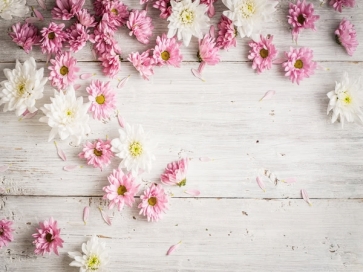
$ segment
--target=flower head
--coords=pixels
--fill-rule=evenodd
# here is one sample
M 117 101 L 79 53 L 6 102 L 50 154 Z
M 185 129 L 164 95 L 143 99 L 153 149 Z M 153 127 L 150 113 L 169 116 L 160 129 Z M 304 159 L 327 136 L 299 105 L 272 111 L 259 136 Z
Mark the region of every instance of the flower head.
M 87 164 L 92 166 L 96 168 L 100 168 L 101 170 L 106 167 L 111 163 L 111 160 L 114 156 L 112 151 L 111 150 L 111 141 L 107 140 L 105 141 L 101 141 L 103 140 L 99 139 L 92 142 L 86 142 L 84 146 L 83 151 L 78 155 L 79 157 L 87 160 Z
M 134 52 L 129 54 L 128 59 L 133 65 L 140 74 L 145 80 L 149 80 L 149 77 L 153 75 L 154 73 L 153 68 L 155 63 L 153 58 L 149 56 L 150 49 L 140 54 L 138 52 Z
M 115 152 L 118 157 L 122 159 L 120 166 L 125 168 L 129 171 L 133 171 L 133 174 L 138 174 L 139 170 L 143 170 L 150 171 L 152 166 L 152 161 L 154 161 L 155 157 L 152 153 L 155 146 L 148 134 L 145 133 L 141 125 L 133 126 L 126 124 L 124 128 L 119 130 L 120 138 L 116 138 L 111 141 L 112 147 L 111 151 Z
M 146 10 L 134 10 L 130 12 L 129 18 L 127 22 L 127 27 L 131 30 L 129 33 L 130 36 L 135 35 L 136 39 L 140 42 L 144 44 L 148 44 L 153 31 L 154 27 L 152 24 L 152 19 L 146 15 Z
M 161 185 L 153 184 L 148 188 L 146 189 L 140 197 L 140 198 L 142 202 L 137 206 L 140 210 L 139 214 L 146 216 L 148 221 L 157 221 L 162 218 L 162 213 L 166 211 L 167 207 L 168 199 L 166 194 L 164 190 Z
M 23 17 L 29 12 L 29 8 L 26 5 L 26 0 L 18 0 L 6 1 L 4 0 L 0 2 L 0 17 L 6 20 L 11 20 L 13 16 L 19 17 Z
M 19 22 L 12 26 L 12 30 L 9 34 L 13 41 L 27 53 L 28 53 L 32 50 L 32 46 L 34 45 L 38 45 L 39 44 L 40 38 L 37 27 L 31 24 L 27 23 L 22 24 Z
M 103 73 L 108 76 L 112 78 L 120 71 L 121 67 L 121 61 L 120 52 L 115 50 L 113 47 L 110 51 L 102 53 L 100 57 L 98 58 L 101 62 L 101 64 L 103 67 Z
M 273 59 L 277 56 L 277 51 L 275 47 L 272 43 L 273 39 L 272 35 L 265 38 L 261 35 L 260 37 L 260 41 L 259 42 L 251 41 L 249 44 L 250 48 L 251 48 L 249 52 L 248 59 L 253 60 L 252 68 L 257 70 L 258 73 L 261 73 L 263 70 L 271 68 Z
M 49 78 L 53 86 L 59 89 L 64 89 L 70 85 L 75 81 L 77 77 L 76 73 L 81 69 L 75 65 L 77 64 L 77 60 L 71 56 L 70 52 L 62 52 L 64 53 L 57 54 L 54 59 L 50 60 L 52 66 L 48 66 L 49 70 L 51 70 Z
M 183 58 L 181 53 L 180 50 L 180 43 L 178 43 L 174 37 L 172 38 L 167 38 L 165 34 L 164 34 L 160 37 L 159 35 L 156 39 L 156 45 L 153 51 L 153 57 L 155 61 L 156 65 L 160 66 L 167 65 L 171 65 L 175 67 L 180 67 Z
M 330 0 L 329 4 L 337 11 L 342 12 L 342 8 L 345 7 L 349 7 L 353 8 L 355 5 L 355 0 Z
M 110 82 L 105 83 L 99 80 L 93 80 L 90 85 L 86 90 L 89 95 L 89 100 L 91 101 L 91 105 L 88 111 L 93 113 L 93 118 L 100 120 L 109 118 L 111 113 L 115 110 L 116 106 L 116 94 L 114 90 L 110 88 Z
M 12 232 L 15 231 L 11 228 L 13 223 L 14 222 L 5 219 L 1 219 L 3 220 L 0 220 L 0 249 L 3 247 L 8 245 L 9 243 L 13 241 L 13 236 Z
M 293 83 L 296 81 L 298 85 L 303 78 L 308 77 L 313 74 L 318 65 L 313 60 L 313 52 L 311 49 L 303 47 L 304 48 L 295 49 L 291 47 L 289 52 L 285 52 L 285 57 L 288 59 L 282 65 L 285 71 L 285 76 L 289 76 Z
M 164 172 L 161 176 L 161 182 L 167 185 L 178 185 L 179 187 L 184 186 L 185 186 L 186 182 L 186 177 L 188 168 L 189 160 L 188 158 L 183 158 L 183 159 L 168 164 Z
M 62 30 L 65 26 L 64 24 L 60 24 L 58 25 L 53 22 L 51 22 L 48 27 L 45 27 L 41 30 L 41 34 L 42 38 L 40 41 L 40 46 L 43 53 L 43 54 L 47 53 L 51 54 L 52 53 L 57 53 L 61 50 L 62 46 L 62 43 L 66 40 L 67 36 L 67 34 Z
M 33 243 L 35 246 L 35 254 L 42 255 L 48 252 L 50 254 L 52 250 L 55 254 L 59 255 L 58 251 L 58 247 L 63 247 L 63 241 L 60 236 L 61 231 L 58 227 L 56 222 L 52 217 L 49 219 L 39 223 L 39 227 L 36 233 L 32 235 L 35 239 Z
M 337 42 L 344 47 L 349 55 L 352 56 L 356 49 L 359 44 L 357 38 L 356 31 L 353 24 L 347 20 L 343 18 L 339 25 L 338 29 L 335 31 L 336 39 Z
M 222 14 L 219 22 L 218 25 L 219 32 L 218 30 L 218 35 L 217 39 L 216 46 L 222 49 L 228 49 L 233 46 L 234 47 L 236 47 L 236 42 L 237 30 L 233 23 L 234 22 L 227 17 L 223 15 Z
M 363 105 L 363 86 L 361 77 L 355 80 L 350 80 L 348 75 L 349 74 L 345 72 L 343 76 L 343 80 L 340 82 L 336 82 L 335 90 L 329 92 L 327 95 L 330 99 L 327 111 L 327 115 L 333 110 L 331 122 L 333 123 L 339 119 L 343 127 L 345 122 L 357 122 L 361 124 L 363 123 L 363 113 L 362 109 Z
M 209 25 L 209 19 L 206 14 L 207 6 L 203 4 L 200 4 L 200 0 L 191 1 L 193 0 L 185 0 L 177 1 L 171 0 L 172 12 L 168 19 L 169 23 L 168 28 L 169 28 L 167 36 L 170 38 L 177 34 L 178 40 L 183 40 L 184 45 L 188 46 L 190 42 L 192 35 L 198 38 L 202 38 L 203 34 L 203 30 L 207 29 Z
M 85 0 L 56 0 L 56 4 L 52 10 L 51 12 L 53 19 L 65 20 L 69 20 L 75 16 L 82 8 L 85 2 Z
M 125 25 L 129 17 L 129 13 L 128 9 L 126 5 L 124 5 L 122 1 L 103 1 L 104 5 L 103 6 L 103 11 L 102 15 L 107 14 L 107 24 L 111 29 L 115 31 L 119 27 Z
M 95 27 L 97 23 L 96 22 L 94 16 L 93 16 L 89 14 L 87 9 L 81 9 L 76 15 L 79 23 L 86 27 L 87 28 L 91 27 Z
M 43 77 L 44 68 L 36 69 L 36 63 L 34 58 L 31 57 L 22 64 L 17 60 L 14 70 L 4 69 L 4 73 L 7 79 L 0 83 L 2 87 L 0 94 L 0 105 L 5 104 L 3 112 L 16 110 L 16 115 L 19 116 L 27 110 L 31 113 L 35 112 L 37 109 L 35 105 L 36 101 L 37 100 L 43 97 L 44 87 L 47 81 L 47 77 Z
M 76 141 L 76 145 L 80 144 L 81 140 L 90 132 L 90 128 L 88 124 L 89 116 L 87 113 L 90 103 L 83 104 L 83 97 L 76 98 L 75 92 L 73 86 L 71 86 L 65 91 L 55 92 L 53 98 L 51 98 L 51 104 L 46 104 L 41 109 L 45 115 L 38 120 L 41 122 L 47 123 L 52 129 L 49 136 L 49 141 L 53 139 L 58 133 L 62 141 L 72 136 Z
M 81 49 L 85 46 L 89 38 L 89 36 L 87 32 L 86 27 L 79 23 L 77 23 L 72 25 L 66 30 L 68 41 L 70 47 L 70 51 L 74 53 L 78 52 Z
M 160 18 L 165 19 L 169 17 L 171 15 L 172 11 L 171 4 L 170 5 L 170 0 L 158 0 L 154 2 L 153 7 L 160 10 Z
M 209 65 L 214 65 L 220 62 L 220 57 L 218 53 L 219 49 L 216 45 L 215 38 L 209 33 L 205 35 L 203 39 L 199 40 L 199 46 L 198 57 L 201 62 L 204 62 Z
M 121 211 L 125 204 L 131 208 L 135 201 L 134 197 L 137 192 L 139 187 L 136 183 L 136 178 L 130 173 L 126 174 L 125 175 L 121 169 L 116 169 L 118 170 L 113 170 L 112 174 L 108 176 L 108 180 L 110 185 L 103 187 L 103 191 L 106 193 L 103 198 L 110 201 L 109 205 L 109 209 L 113 209 L 114 206 L 117 205 L 119 211 Z
M 90 41 L 94 44 L 94 48 L 99 56 L 101 56 L 104 52 L 108 53 L 112 50 L 116 53 L 121 54 L 121 50 L 118 46 L 117 42 L 114 37 L 115 33 L 112 29 L 108 27 L 107 22 L 108 15 L 106 14 L 105 14 L 100 22 L 96 27 L 93 32 L 94 33 L 90 35 Z

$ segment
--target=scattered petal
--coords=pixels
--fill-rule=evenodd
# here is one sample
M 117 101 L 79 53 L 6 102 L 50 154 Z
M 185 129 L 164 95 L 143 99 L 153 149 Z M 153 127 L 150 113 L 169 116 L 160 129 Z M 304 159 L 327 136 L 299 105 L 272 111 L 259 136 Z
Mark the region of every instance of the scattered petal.
M 292 184 L 290 183 L 295 183 L 297 181 L 296 178 L 292 177 L 293 178 L 287 178 L 283 180 L 280 180 L 283 182 L 288 183 Z
M 39 19 L 35 17 L 30 17 L 25 20 L 27 23 L 28 23 L 32 24 L 39 21 Z
M 285 58 L 281 58 L 279 59 L 275 59 L 273 62 L 273 64 L 275 64 L 279 65 L 285 62 L 287 60 Z
M 68 171 L 69 172 L 74 170 L 78 168 L 80 166 L 76 165 L 66 165 L 68 166 L 64 166 L 63 169 L 64 171 Z
M 118 122 L 120 126 L 120 127 L 124 128 L 126 123 L 123 117 L 118 113 L 117 116 Z
M 311 206 L 312 206 L 312 204 L 305 189 L 301 189 L 301 195 L 304 200 Z
M 276 92 L 274 90 L 270 90 L 265 93 L 265 94 L 259 101 L 270 99 L 274 96 Z
M 77 90 L 81 88 L 81 85 L 79 84 L 75 84 L 74 87 L 75 90 Z
M 37 0 L 37 1 L 39 5 L 42 9 L 47 10 L 47 8 L 44 0 Z
M 39 19 L 39 21 L 43 21 L 44 19 L 43 15 L 36 9 L 34 8 L 32 8 L 35 15 L 35 17 Z
M 111 219 L 99 206 L 99 209 L 101 213 L 101 215 L 104 221 L 109 225 L 113 224 L 111 223 Z
M 196 69 L 192 68 L 191 71 L 194 76 L 199 79 L 203 81 L 205 81 L 202 77 L 201 73 Z
M 34 117 L 37 113 L 37 111 L 36 111 L 32 113 L 29 112 L 24 115 L 22 119 L 30 119 Z
M 171 254 L 178 248 L 181 243 L 181 241 L 175 245 L 172 245 L 168 250 L 166 254 L 166 255 L 170 255 Z
M 185 193 L 193 196 L 199 196 L 200 195 L 200 191 L 198 190 L 188 190 L 184 191 Z
M 3 172 L 4 172 L 9 169 L 9 166 L 7 165 L 2 165 L 4 166 L 0 166 L 0 173 Z
M 200 157 L 199 160 L 203 162 L 208 162 L 214 160 L 212 158 L 206 157 Z
M 87 206 L 84 208 L 83 215 L 83 219 L 85 226 L 87 222 L 89 217 L 89 212 L 90 214 L 89 210 L 89 206 Z
M 66 156 L 62 149 L 59 148 L 55 140 L 54 143 L 56 147 L 58 156 L 64 161 L 66 161 Z
M 94 74 L 92 73 L 85 73 L 80 75 L 80 79 L 85 80 L 90 78 L 94 76 Z
M 265 186 L 263 182 L 260 177 L 256 177 L 257 184 L 258 184 L 261 189 L 265 192 L 266 192 Z
M 130 75 L 126 77 L 121 80 L 120 81 L 117 86 L 117 88 L 123 88 L 125 86 L 129 79 Z
M 209 35 L 213 38 L 215 38 L 215 28 L 213 24 L 210 28 L 209 33 Z

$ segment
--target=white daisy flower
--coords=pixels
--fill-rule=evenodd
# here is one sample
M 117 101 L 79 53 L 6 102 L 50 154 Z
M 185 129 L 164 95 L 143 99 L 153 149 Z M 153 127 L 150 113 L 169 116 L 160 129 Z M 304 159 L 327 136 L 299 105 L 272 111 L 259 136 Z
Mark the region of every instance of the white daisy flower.
M 152 161 L 155 160 L 155 156 L 152 153 L 155 147 L 155 145 L 151 140 L 148 134 L 145 133 L 141 125 L 131 126 L 126 123 L 124 129 L 119 130 L 120 137 L 112 140 L 111 143 L 112 147 L 111 150 L 117 154 L 115 155 L 122 159 L 120 166 L 127 169 L 127 171 L 132 171 L 134 175 L 138 174 L 139 170 L 143 170 L 150 171 L 152 166 Z
M 246 37 L 250 37 L 255 40 L 259 40 L 260 31 L 265 27 L 267 23 L 272 21 L 272 17 L 271 15 L 275 12 L 278 1 L 266 0 L 221 0 L 229 10 L 223 12 L 223 14 L 231 20 L 237 28 L 238 32 L 242 38 Z
M 50 141 L 58 134 L 62 141 L 70 137 L 71 137 L 75 140 L 77 145 L 79 145 L 82 139 L 90 132 L 90 128 L 88 124 L 89 118 L 87 112 L 91 102 L 83 104 L 83 97 L 76 98 L 75 91 L 72 85 L 65 91 L 61 91 L 59 92 L 55 90 L 54 98 L 51 98 L 51 104 L 46 104 L 41 109 L 46 116 L 40 118 L 39 121 L 42 122 L 47 123 L 52 129 L 50 133 L 48 141 Z
M 176 1 L 172 0 L 170 3 L 172 8 L 172 12 L 168 19 L 169 23 L 168 27 L 169 29 L 167 34 L 168 38 L 172 38 L 176 33 L 178 40 L 183 40 L 184 45 L 188 46 L 190 42 L 192 35 L 200 39 L 203 37 L 203 31 L 207 31 L 209 27 L 209 18 L 206 13 L 207 11 L 207 6 L 203 4 L 200 4 L 200 0 L 195 0 L 193 3 L 192 0 L 186 0 Z
M 3 110 L 5 112 L 15 110 L 16 115 L 19 116 L 27 110 L 31 113 L 37 111 L 35 104 L 37 100 L 43 97 L 44 86 L 48 79 L 43 77 L 44 68 L 37 70 L 35 59 L 31 57 L 22 64 L 17 59 L 16 65 L 14 70 L 4 69 L 4 73 L 7 79 L 0 83 L 2 87 L 0 94 L 0 105 L 5 104 Z
M 0 17 L 6 20 L 11 20 L 12 16 L 23 17 L 29 12 L 29 8 L 26 5 L 26 0 L 0 0 Z
M 82 252 L 68 252 L 68 256 L 75 260 L 70 263 L 70 266 L 80 267 L 80 272 L 102 272 L 107 271 L 106 268 L 109 261 L 109 254 L 107 249 L 106 251 L 106 247 L 105 243 L 101 242 L 98 237 L 94 235 L 87 242 L 82 244 Z
M 327 115 L 331 111 L 333 111 L 331 120 L 333 124 L 338 119 L 338 117 L 343 127 L 345 121 L 350 122 L 354 122 L 363 123 L 363 113 L 362 109 L 363 103 L 363 87 L 361 77 L 353 81 L 349 79 L 348 73 L 344 72 L 343 79 L 341 82 L 336 82 L 335 90 L 331 91 L 327 95 L 330 99 L 327 111 Z

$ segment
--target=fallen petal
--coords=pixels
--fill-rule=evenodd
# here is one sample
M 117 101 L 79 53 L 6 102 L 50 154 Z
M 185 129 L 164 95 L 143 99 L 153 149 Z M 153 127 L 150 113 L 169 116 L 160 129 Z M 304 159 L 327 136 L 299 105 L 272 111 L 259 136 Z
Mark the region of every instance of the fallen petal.
M 81 88 L 81 85 L 79 84 L 75 84 L 74 87 L 75 90 L 77 90 Z
M 124 128 L 126 123 L 123 117 L 119 114 L 117 114 L 118 124 L 119 122 L 120 127 Z
M 27 23 L 28 23 L 32 24 L 39 21 L 39 19 L 35 17 L 30 17 L 25 20 Z
M 78 168 L 80 166 L 76 165 L 66 165 L 68 166 L 64 166 L 63 169 L 64 171 L 68 171 L 69 172 L 74 170 Z
M 283 180 L 281 181 L 283 182 L 288 183 L 292 184 L 290 183 L 295 183 L 297 181 L 296 178 L 292 177 L 293 178 L 287 178 Z
M 66 156 L 64 152 L 62 152 L 64 151 L 60 149 L 57 144 L 55 140 L 54 143 L 56 147 L 58 156 L 64 161 L 66 161 Z
M 174 245 L 171 246 L 168 250 L 166 254 L 166 255 L 170 255 L 171 254 L 178 248 L 181 243 L 181 240 L 178 244 Z
M 94 74 L 92 73 L 85 73 L 80 75 L 80 79 L 84 80 L 87 79 L 91 78 Z
M 276 92 L 273 90 L 269 90 L 271 91 L 267 91 L 265 94 L 259 101 L 270 99 L 274 96 Z
M 199 79 L 203 81 L 205 81 L 202 77 L 201 73 L 196 69 L 192 68 L 191 71 L 194 76 Z
M 208 157 L 200 157 L 199 160 L 203 162 L 207 162 L 212 161 L 212 159 Z
M 213 24 L 210 28 L 209 33 L 209 35 L 213 38 L 215 38 L 215 28 Z
M 44 10 L 48 9 L 46 7 L 45 1 L 43 0 L 37 0 L 38 3 L 40 7 L 44 9 Z
M 101 215 L 104 221 L 109 225 L 113 224 L 111 223 L 111 219 L 99 206 L 99 209 L 101 213 Z
M 38 9 L 33 8 L 33 12 L 34 12 L 36 18 L 37 18 L 41 21 L 45 20 L 44 19 L 43 15 L 37 10 Z
M 263 182 L 260 177 L 256 177 L 257 184 L 258 184 L 261 189 L 265 192 L 266 192 L 265 186 Z
M 117 88 L 123 88 L 125 86 L 129 79 L 130 75 L 126 77 L 121 80 L 120 81 L 117 86 Z
M 83 215 L 83 219 L 85 226 L 88 220 L 90 211 L 89 210 L 89 206 L 87 206 L 84 208 Z
M 33 113 L 28 112 L 28 113 L 24 115 L 23 119 L 29 119 L 34 117 L 37 113 L 37 111 L 36 111 Z
M 305 189 L 301 189 L 301 195 L 304 200 L 311 206 L 312 206 L 312 203 L 311 203 L 307 193 Z
M 198 190 L 188 190 L 184 191 L 185 193 L 193 196 L 199 196 L 200 195 L 200 191 Z
M 282 58 L 278 59 L 273 60 L 273 64 L 281 64 L 285 62 L 286 60 Z
M 0 173 L 3 172 L 7 171 L 9 168 L 9 166 L 7 165 L 2 165 L 4 166 L 0 166 Z

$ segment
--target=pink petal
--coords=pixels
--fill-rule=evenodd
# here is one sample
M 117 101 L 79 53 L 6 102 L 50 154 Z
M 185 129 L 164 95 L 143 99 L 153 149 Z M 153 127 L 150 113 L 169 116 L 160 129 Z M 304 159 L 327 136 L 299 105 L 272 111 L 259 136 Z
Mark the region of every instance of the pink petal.
M 37 18 L 41 21 L 45 20 L 44 19 L 43 15 L 37 10 L 38 9 L 33 8 L 33 11 L 36 17 Z
M 9 166 L 7 165 L 2 165 L 4 166 L 0 166 L 0 173 L 3 172 L 7 171 L 9 168 Z
M 64 161 L 66 161 L 66 156 L 64 152 L 62 152 L 64 151 L 60 149 L 57 144 L 55 140 L 54 143 L 56 147 L 58 156 Z
M 200 157 L 199 160 L 203 162 L 207 162 L 212 161 L 212 159 L 208 157 Z
M 91 48 L 91 52 L 94 59 L 94 60 L 98 60 L 98 58 L 96 52 L 93 48 Z
M 109 225 L 113 224 L 111 223 L 111 219 L 99 206 L 99 209 L 101 213 L 101 215 L 104 221 Z
M 81 85 L 79 84 L 75 84 L 74 87 L 75 90 L 77 90 L 81 88 Z
M 117 114 L 118 124 L 119 122 L 120 127 L 124 128 L 126 123 L 123 117 L 119 114 Z
M 192 68 L 191 71 L 195 77 L 203 81 L 205 81 L 202 77 L 201 73 L 196 69 Z
M 257 184 L 258 184 L 261 189 L 265 192 L 266 192 L 265 186 L 263 182 L 260 177 L 256 177 Z
M 213 24 L 210 28 L 209 33 L 209 34 L 213 39 L 215 36 L 215 28 Z
M 34 117 L 37 113 L 37 111 L 33 112 L 35 113 L 29 113 L 29 112 L 24 115 L 23 119 L 29 119 Z
M 274 96 L 276 92 L 274 90 L 270 90 L 265 93 L 265 94 L 259 101 L 270 99 Z
M 125 86 L 129 79 L 130 75 L 124 78 L 118 83 L 117 88 L 123 88 Z
M 170 255 L 171 254 L 178 248 L 181 243 L 181 240 L 178 244 L 174 245 L 171 246 L 168 250 L 166 254 L 166 255 Z
M 90 78 L 95 75 L 92 73 L 85 73 L 80 75 L 80 79 L 85 80 Z
M 301 191 L 301 195 L 304 200 L 311 206 L 312 206 L 312 203 L 311 203 L 307 193 L 305 189 L 302 189 Z
M 78 168 L 80 166 L 76 165 L 66 165 L 68 166 L 64 166 L 63 169 L 64 171 L 68 171 L 69 172 L 74 170 Z
M 200 191 L 198 190 L 188 190 L 184 191 L 185 193 L 193 196 L 199 196 L 200 195 Z
M 279 58 L 281 59 L 277 59 L 273 60 L 273 64 L 281 64 L 285 62 L 286 60 L 287 59 Z
M 25 20 L 27 23 L 31 23 L 31 24 L 39 21 L 39 19 L 35 17 L 30 17 Z
M 289 183 L 295 183 L 297 181 L 296 178 L 292 177 L 293 178 L 287 178 L 283 180 L 282 181 L 282 182 Z
M 89 206 L 87 206 L 84 208 L 83 215 L 83 219 L 85 226 L 87 222 L 89 217 L 89 212 L 90 214 L 89 210 Z
M 43 0 L 37 0 L 38 3 L 40 7 L 44 9 L 44 10 L 48 9 L 46 7 L 45 1 Z

